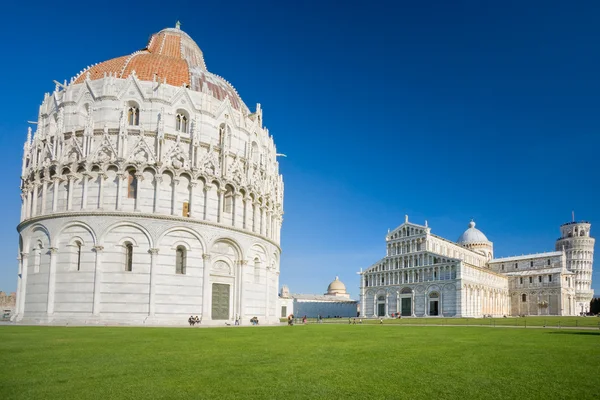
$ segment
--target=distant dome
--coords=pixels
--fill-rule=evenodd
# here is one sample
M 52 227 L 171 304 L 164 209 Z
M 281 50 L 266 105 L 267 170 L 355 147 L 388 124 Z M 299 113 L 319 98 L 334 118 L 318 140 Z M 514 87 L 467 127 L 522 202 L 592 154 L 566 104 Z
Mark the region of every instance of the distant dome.
M 331 295 L 346 294 L 346 289 L 345 285 L 341 282 L 337 276 L 336 276 L 335 280 L 330 283 L 326 294 Z
M 460 244 L 464 244 L 477 243 L 488 242 L 487 237 L 479 230 L 475 228 L 475 222 L 471 221 L 469 224 L 469 228 L 458 238 L 457 243 Z

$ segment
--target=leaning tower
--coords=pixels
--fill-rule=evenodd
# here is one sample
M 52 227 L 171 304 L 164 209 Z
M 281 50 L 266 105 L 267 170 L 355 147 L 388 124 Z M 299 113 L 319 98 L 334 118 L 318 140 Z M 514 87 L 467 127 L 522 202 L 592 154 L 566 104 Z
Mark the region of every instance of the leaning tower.
M 595 240 L 590 234 L 591 223 L 584 221 L 580 222 L 569 222 L 560 226 L 561 236 L 556 243 L 556 251 L 562 251 L 564 249 L 566 256 L 567 269 L 575 273 L 574 283 L 576 292 L 576 313 L 589 311 L 590 302 L 593 297 L 594 292 L 591 288 L 594 246 Z

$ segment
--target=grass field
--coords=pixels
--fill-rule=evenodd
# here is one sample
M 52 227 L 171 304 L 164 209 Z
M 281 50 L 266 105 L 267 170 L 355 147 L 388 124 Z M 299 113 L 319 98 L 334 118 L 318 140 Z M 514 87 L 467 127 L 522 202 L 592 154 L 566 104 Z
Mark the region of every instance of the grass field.
M 536 316 L 527 316 L 529 317 L 517 318 L 513 317 L 509 318 L 442 318 L 438 317 L 420 318 L 384 319 L 384 324 L 421 325 L 453 325 L 488 326 L 539 327 L 543 326 L 561 328 L 569 327 L 574 328 L 578 327 L 595 328 L 600 329 L 600 318 L 594 317 Z M 348 324 L 348 318 L 339 318 L 335 319 L 323 319 L 323 323 L 337 323 Z M 369 324 L 379 324 L 379 319 L 375 318 L 364 318 L 362 323 Z M 314 323 L 317 319 L 308 319 L 308 323 Z M 357 323 L 360 318 L 356 318 Z
M 426 326 L 315 324 L 306 326 L 219 328 L 129 328 L 0 326 L 0 399 L 232 399 L 255 398 L 282 399 L 499 399 L 598 398 L 600 391 L 600 331 Z

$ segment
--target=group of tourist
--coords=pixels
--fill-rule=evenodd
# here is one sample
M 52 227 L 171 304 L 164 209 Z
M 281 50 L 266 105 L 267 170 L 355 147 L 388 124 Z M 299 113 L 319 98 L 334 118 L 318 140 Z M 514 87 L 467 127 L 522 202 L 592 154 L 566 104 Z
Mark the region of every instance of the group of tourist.
M 188 319 L 188 322 L 190 326 L 194 326 L 195 324 L 199 324 L 201 323 L 201 319 L 200 319 L 197 314 L 194 318 L 194 316 L 190 316 Z
M 357 324 L 357 322 L 356 318 L 353 318 L 353 319 L 349 317 L 348 319 L 348 323 L 351 324 Z M 358 324 L 362 324 L 362 318 L 359 318 Z
M 257 317 L 255 315 L 254 317 L 250 319 L 251 324 L 254 325 L 258 325 L 259 323 L 259 321 Z

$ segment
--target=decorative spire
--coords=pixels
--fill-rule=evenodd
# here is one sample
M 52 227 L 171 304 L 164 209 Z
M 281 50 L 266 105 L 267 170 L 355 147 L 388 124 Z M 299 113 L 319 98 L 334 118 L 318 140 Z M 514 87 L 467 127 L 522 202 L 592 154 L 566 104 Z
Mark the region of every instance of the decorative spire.
M 179 20 L 176 22 L 175 28 L 177 29 L 180 29 L 181 24 Z

